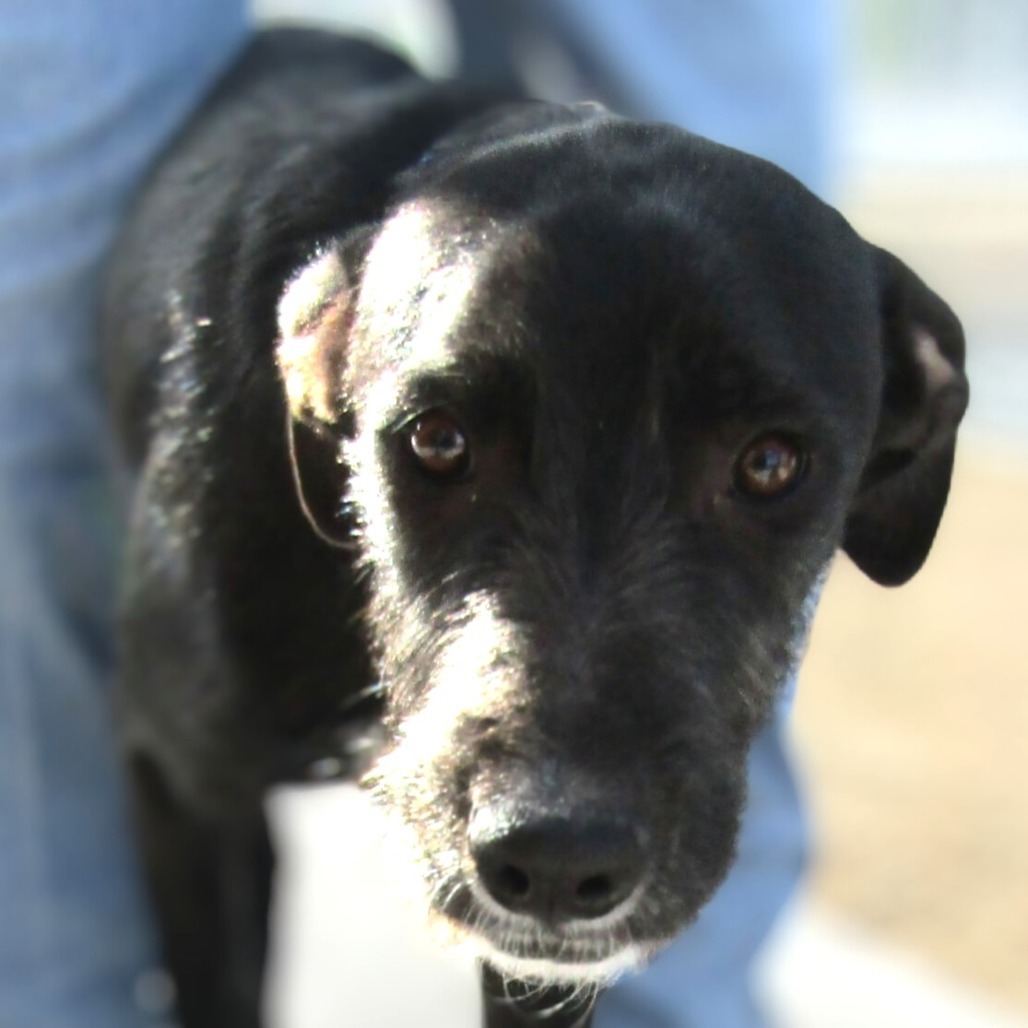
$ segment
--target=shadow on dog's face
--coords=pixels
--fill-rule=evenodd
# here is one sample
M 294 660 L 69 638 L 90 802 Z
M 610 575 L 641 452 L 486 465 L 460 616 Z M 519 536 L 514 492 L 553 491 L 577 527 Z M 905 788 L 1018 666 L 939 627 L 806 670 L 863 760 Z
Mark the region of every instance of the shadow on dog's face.
M 330 537 L 352 530 L 337 509 L 345 482 L 371 592 L 368 625 L 389 699 L 389 744 L 372 777 L 375 791 L 406 827 L 434 914 L 506 974 L 556 981 L 601 982 L 646 958 L 694 916 L 728 870 L 744 800 L 747 750 L 799 655 L 812 595 L 840 544 L 875 580 L 896 584 L 914 573 L 928 551 L 945 500 L 956 426 L 966 399 L 960 327 L 946 307 L 894 258 L 863 243 L 836 213 L 770 165 L 675 131 L 598 117 L 453 147 L 408 173 L 389 216 L 318 253 L 290 284 L 280 306 L 280 361 L 297 435 L 301 459 L 299 480 L 310 518 Z

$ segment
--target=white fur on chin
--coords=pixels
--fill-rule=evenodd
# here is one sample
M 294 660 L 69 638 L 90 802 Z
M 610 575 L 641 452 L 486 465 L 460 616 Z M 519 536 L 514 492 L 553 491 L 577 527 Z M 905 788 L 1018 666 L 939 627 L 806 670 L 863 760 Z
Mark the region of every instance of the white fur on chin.
M 486 939 L 476 937 L 468 939 L 467 944 L 474 948 L 476 956 L 485 961 L 507 978 L 526 981 L 546 986 L 559 985 L 594 987 L 606 986 L 627 973 L 638 971 L 650 960 L 659 947 L 654 944 L 631 944 L 603 960 L 581 963 L 557 962 L 541 959 L 519 957 L 496 948 Z

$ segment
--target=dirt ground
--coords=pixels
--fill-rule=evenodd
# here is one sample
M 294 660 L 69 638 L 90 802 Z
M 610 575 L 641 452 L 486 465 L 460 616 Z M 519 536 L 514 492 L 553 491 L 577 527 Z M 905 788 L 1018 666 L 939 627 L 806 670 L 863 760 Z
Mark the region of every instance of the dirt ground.
M 868 582 L 846 559 L 839 560 L 828 585 L 804 669 L 795 720 L 795 745 L 805 768 L 820 844 L 813 880 L 814 896 L 832 909 L 921 954 L 942 971 L 1028 1012 L 1028 481 L 1028 440 L 991 446 L 978 436 L 960 452 L 949 510 L 927 567 L 907 587 L 887 591 Z M 971 344 L 975 326 L 1003 323 L 1028 346 L 1028 239 L 989 190 L 968 190 L 976 204 L 994 207 L 993 218 L 950 219 L 942 231 L 929 203 L 913 211 L 893 193 L 865 193 L 857 222 L 870 236 L 909 254 L 930 242 L 929 264 L 970 311 Z M 1025 224 L 1026 204 L 1015 212 Z

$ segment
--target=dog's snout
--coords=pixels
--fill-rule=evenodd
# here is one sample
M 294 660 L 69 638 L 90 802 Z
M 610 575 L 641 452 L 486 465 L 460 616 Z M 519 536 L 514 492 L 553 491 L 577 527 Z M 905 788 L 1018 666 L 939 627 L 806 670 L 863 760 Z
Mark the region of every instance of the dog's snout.
M 645 872 L 646 854 L 641 831 L 630 824 L 613 821 L 550 816 L 517 817 L 501 803 L 475 812 L 470 835 L 470 849 L 482 884 L 496 902 L 512 912 L 526 914 L 548 922 L 599 918 L 621 904 L 641 882 Z

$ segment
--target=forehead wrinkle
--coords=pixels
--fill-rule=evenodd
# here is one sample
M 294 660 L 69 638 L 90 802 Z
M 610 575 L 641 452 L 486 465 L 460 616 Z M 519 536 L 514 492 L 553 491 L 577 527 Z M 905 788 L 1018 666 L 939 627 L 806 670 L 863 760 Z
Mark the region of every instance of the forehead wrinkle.
M 730 357 L 722 347 L 720 354 L 702 356 L 697 360 L 684 362 L 684 367 L 666 381 L 662 405 L 669 414 L 677 407 L 679 422 L 682 418 L 698 427 L 714 429 L 720 426 L 765 422 L 767 428 L 819 429 L 837 419 L 837 400 L 817 381 L 806 376 L 802 367 L 760 359 L 760 355 L 734 353 Z

